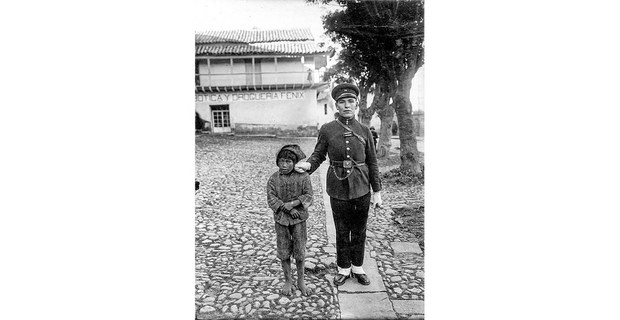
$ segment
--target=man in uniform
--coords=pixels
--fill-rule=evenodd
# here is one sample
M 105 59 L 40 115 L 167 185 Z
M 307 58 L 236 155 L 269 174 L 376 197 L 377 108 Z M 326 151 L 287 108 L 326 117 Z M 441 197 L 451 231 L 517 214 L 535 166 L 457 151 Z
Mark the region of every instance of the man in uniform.
M 370 282 L 362 267 L 364 256 L 366 233 L 366 226 L 371 199 L 371 187 L 373 192 L 373 203 L 377 206 L 382 205 L 381 194 L 381 184 L 373 137 L 368 127 L 355 120 L 355 113 L 358 107 L 359 88 L 352 84 L 340 84 L 332 89 L 332 97 L 336 102 L 339 115 L 334 121 L 327 123 L 320 128 L 318 139 L 314 151 L 307 161 L 299 161 L 295 167 L 298 172 L 308 171 L 311 175 L 329 155 L 330 166 L 327 173 L 326 184 L 334 219 L 336 230 L 336 242 L 338 273 L 334 278 L 334 284 L 338 286 L 343 284 L 348 277 L 355 277 L 362 285 L 369 285 Z

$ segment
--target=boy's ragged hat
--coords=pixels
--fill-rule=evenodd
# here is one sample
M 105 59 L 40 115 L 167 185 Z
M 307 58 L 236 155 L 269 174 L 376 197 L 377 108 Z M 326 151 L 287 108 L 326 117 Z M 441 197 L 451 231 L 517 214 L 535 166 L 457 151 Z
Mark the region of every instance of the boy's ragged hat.
M 279 158 L 280 160 L 280 155 L 283 151 L 287 150 L 293 153 L 297 158 L 295 162 L 296 163 L 305 158 L 307 157 L 301 149 L 299 145 L 293 144 L 289 144 L 291 145 L 287 145 L 283 146 L 277 153 L 276 156 L 276 166 L 278 163 Z

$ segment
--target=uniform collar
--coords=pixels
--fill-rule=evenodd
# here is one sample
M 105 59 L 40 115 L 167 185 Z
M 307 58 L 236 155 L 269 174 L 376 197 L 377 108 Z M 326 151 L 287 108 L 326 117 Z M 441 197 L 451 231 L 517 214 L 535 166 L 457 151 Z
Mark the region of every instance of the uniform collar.
M 338 119 L 341 122 L 346 125 L 348 125 L 352 124 L 355 120 L 355 118 L 354 117 L 350 118 L 346 118 L 342 116 L 339 116 Z

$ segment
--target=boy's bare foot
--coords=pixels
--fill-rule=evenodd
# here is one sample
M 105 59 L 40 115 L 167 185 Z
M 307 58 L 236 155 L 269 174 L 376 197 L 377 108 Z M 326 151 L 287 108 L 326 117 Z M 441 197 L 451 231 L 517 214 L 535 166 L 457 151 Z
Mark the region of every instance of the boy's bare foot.
M 287 296 L 291 295 L 292 287 L 292 283 L 290 282 L 285 282 L 285 283 L 282 288 L 281 292 L 283 295 L 287 295 Z
M 308 296 L 309 292 L 304 283 L 305 282 L 298 282 L 297 285 L 298 289 L 301 291 L 301 295 L 304 296 Z

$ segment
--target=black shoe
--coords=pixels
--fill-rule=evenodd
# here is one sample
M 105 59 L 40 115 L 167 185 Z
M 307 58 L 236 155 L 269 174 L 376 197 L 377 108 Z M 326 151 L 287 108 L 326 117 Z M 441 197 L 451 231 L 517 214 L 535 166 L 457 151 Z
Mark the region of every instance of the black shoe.
M 345 283 L 345 280 L 351 276 L 349 275 L 344 275 L 339 273 L 334 277 L 333 281 L 336 286 L 339 286 Z
M 370 281 L 367 275 L 365 274 L 360 274 L 352 273 L 353 277 L 356 278 L 357 278 L 358 282 L 363 285 L 369 285 L 370 283 Z

